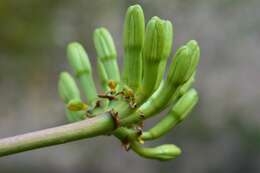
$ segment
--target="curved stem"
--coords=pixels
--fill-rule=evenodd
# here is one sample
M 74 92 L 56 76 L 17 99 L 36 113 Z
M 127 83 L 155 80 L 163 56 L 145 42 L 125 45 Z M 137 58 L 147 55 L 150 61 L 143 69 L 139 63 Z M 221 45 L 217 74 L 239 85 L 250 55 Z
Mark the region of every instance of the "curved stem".
M 29 133 L 12 137 L 0 139 L 0 157 L 12 154 L 26 151 L 44 147 L 65 143 L 82 139 L 84 138 L 88 138 L 104 134 L 112 131 L 116 128 L 110 114 L 106 113 L 93 118 L 87 119 L 82 121 L 47 129 Z

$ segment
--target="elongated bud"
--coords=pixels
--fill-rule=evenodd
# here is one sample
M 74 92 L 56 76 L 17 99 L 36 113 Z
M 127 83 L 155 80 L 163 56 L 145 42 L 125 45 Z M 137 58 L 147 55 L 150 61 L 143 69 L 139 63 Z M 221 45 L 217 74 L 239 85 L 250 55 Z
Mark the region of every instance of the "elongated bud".
M 164 161 L 176 158 L 178 156 L 181 154 L 181 149 L 175 145 L 171 144 L 166 144 L 151 148 L 146 148 L 142 147 L 135 142 L 131 146 L 134 151 L 139 155 L 146 158 L 152 159 L 156 159 L 162 161 Z
M 200 59 L 200 49 L 197 42 L 194 40 L 192 40 L 188 42 L 187 45 L 191 50 L 192 54 L 192 58 L 189 70 L 187 73 L 186 80 L 188 77 L 189 79 L 191 75 L 195 72 Z
M 85 118 L 85 111 L 77 111 L 78 110 L 73 109 L 73 111 L 70 110 L 71 108 L 72 110 L 71 103 L 79 102 L 81 101 L 79 89 L 78 88 L 75 81 L 70 74 L 66 72 L 62 72 L 60 75 L 59 81 L 58 84 L 58 91 L 61 98 L 65 104 L 68 104 L 66 109 L 65 110 L 67 117 L 67 118 L 69 122 L 73 122 L 81 120 Z M 83 107 L 80 107 L 83 109 L 84 105 Z M 76 111 L 78 112 L 72 112 L 75 111 Z M 71 106 L 68 106 L 69 105 Z
M 185 76 L 186 76 L 190 66 L 191 58 L 191 53 L 190 49 L 186 46 L 182 46 L 184 47 L 179 48 L 176 53 L 174 57 L 173 62 L 170 67 L 167 78 L 167 81 L 172 81 L 170 82 L 176 85 L 179 85 L 184 83 L 185 81 Z
M 95 30 L 94 35 L 94 42 L 97 53 L 97 57 L 100 61 L 101 65 L 102 64 L 109 79 L 119 82 L 120 78 L 119 70 L 118 67 L 116 59 L 117 55 L 114 43 L 112 37 L 108 31 L 107 29 L 102 27 Z
M 166 59 L 166 55 L 168 55 L 170 51 L 169 51 L 172 44 L 172 39 L 167 38 L 172 36 L 172 27 L 170 22 L 162 20 L 161 19 L 157 17 L 153 17 L 148 23 L 147 25 L 145 37 L 145 41 L 143 53 L 144 68 L 143 69 L 143 79 L 142 92 L 139 97 L 138 102 L 142 103 L 144 101 L 151 95 L 158 85 L 157 83 L 159 75 L 163 75 L 158 71 L 161 70 L 160 65 L 160 63 Z
M 93 105 L 97 98 L 96 88 L 92 77 L 92 71 L 88 56 L 83 47 L 80 43 L 75 42 L 69 44 L 67 50 L 67 54 L 69 63 L 75 72 L 77 77 L 79 80 L 85 95 L 90 105 Z
M 67 55 L 69 63 L 72 67 L 76 74 L 76 76 L 79 76 L 84 73 L 91 73 L 91 66 L 89 61 L 88 56 L 84 49 L 82 45 L 76 42 L 72 42 L 74 43 L 70 43 L 67 48 Z
M 94 42 L 98 57 L 101 61 L 103 61 L 111 59 L 116 59 L 116 55 L 117 57 L 115 46 L 112 38 L 110 34 L 107 29 L 102 27 L 95 30 L 94 35 Z
M 165 33 L 165 39 L 167 43 L 163 50 L 162 57 L 163 55 L 163 60 L 160 62 L 158 74 L 158 78 L 156 84 L 156 89 L 158 88 L 163 78 L 164 73 L 166 69 L 167 61 L 171 52 L 173 39 L 173 29 L 172 24 L 171 22 L 166 20 L 164 23 Z
M 164 36 L 164 40 L 163 44 L 164 43 L 162 55 L 164 60 L 165 59 L 168 58 L 171 52 L 173 39 L 173 27 L 171 22 L 167 20 L 165 20 L 164 22 L 163 20 Z
M 145 35 L 145 41 L 143 53 L 143 57 L 145 61 L 150 61 L 154 62 L 159 61 L 162 59 L 162 54 L 164 50 L 165 43 L 164 28 L 164 24 L 162 20 L 158 17 L 155 16 L 148 22 Z
M 140 5 L 133 5 L 128 8 L 125 18 L 124 29 L 124 48 L 125 50 L 130 49 L 134 49 L 138 50 L 138 51 L 142 49 L 144 40 L 144 30 L 145 24 L 143 11 Z
M 73 99 L 72 101 L 71 99 L 67 105 L 67 108 L 71 111 L 86 111 L 88 107 L 88 105 L 87 105 L 80 100 L 76 99 Z
M 187 81 L 189 79 L 196 69 L 197 65 L 199 61 L 199 48 L 196 42 L 194 41 L 192 41 L 190 42 L 184 46 L 178 49 L 176 53 L 172 64 L 171 64 L 169 72 L 167 77 L 167 81 L 168 81 L 175 85 L 180 85 Z
M 149 21 L 147 25 L 145 37 L 145 41 L 143 53 L 143 57 L 145 60 L 152 61 L 159 61 L 168 57 L 169 56 L 172 45 L 172 39 L 173 35 L 172 26 L 171 22 L 163 20 L 162 20 L 158 17 L 155 16 Z
M 171 144 L 163 144 L 165 145 L 161 145 L 157 147 L 155 147 L 153 153 L 151 154 L 151 158 L 157 159 L 163 161 L 170 160 L 175 158 L 181 154 L 181 149 L 175 145 Z
M 124 63 L 123 80 L 131 89 L 136 90 L 141 85 L 142 65 L 142 60 L 141 51 L 143 47 L 144 39 L 144 35 L 145 21 L 143 12 L 142 8 L 138 5 L 133 5 L 128 8 L 125 18 L 124 29 L 124 50 L 125 52 Z
M 69 73 L 65 72 L 62 72 L 60 75 L 58 84 L 58 88 L 59 94 L 62 100 L 67 104 L 70 100 L 75 99 L 81 100 L 80 99 L 80 93 L 75 81 L 74 80 Z
M 186 118 L 190 111 L 191 111 L 198 101 L 198 95 L 195 89 L 191 89 L 183 95 L 177 102 L 173 107 L 169 113 L 152 128 L 142 134 L 141 138 L 144 140 L 150 140 L 158 138 L 164 135 L 177 125 Z

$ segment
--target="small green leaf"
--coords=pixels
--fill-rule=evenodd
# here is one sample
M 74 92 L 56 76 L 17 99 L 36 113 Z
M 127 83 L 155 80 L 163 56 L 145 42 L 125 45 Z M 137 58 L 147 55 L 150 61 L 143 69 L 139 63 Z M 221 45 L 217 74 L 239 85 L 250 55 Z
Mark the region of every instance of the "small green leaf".
M 72 101 L 71 99 L 67 105 L 67 108 L 71 111 L 76 111 L 74 112 L 79 111 L 86 111 L 88 109 L 88 105 L 87 105 L 80 100 L 74 99 Z

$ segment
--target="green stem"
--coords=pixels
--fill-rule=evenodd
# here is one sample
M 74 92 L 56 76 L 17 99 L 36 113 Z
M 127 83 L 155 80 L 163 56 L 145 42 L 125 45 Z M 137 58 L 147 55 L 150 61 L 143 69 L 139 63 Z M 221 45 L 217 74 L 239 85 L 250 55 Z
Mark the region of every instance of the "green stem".
M 99 59 L 97 59 L 97 69 L 99 78 L 101 85 L 103 91 L 107 91 L 109 90 L 108 83 L 108 77 L 106 73 L 105 69 L 103 65 Z
M 108 76 L 109 79 L 118 82 L 120 81 L 120 76 L 119 69 L 117 63 L 115 59 L 110 59 L 112 60 L 104 60 L 103 63 L 106 70 L 106 72 Z
M 125 84 L 131 88 L 134 91 L 138 90 L 141 84 L 142 72 L 142 59 L 140 51 L 137 50 L 137 51 L 133 49 L 134 50 L 127 50 L 129 51 L 125 53 L 124 64 L 123 80 Z
M 154 91 L 157 80 L 157 77 L 159 68 L 159 64 L 151 63 L 144 63 L 144 69 L 145 69 L 144 73 L 143 82 L 141 88 L 137 94 L 137 101 L 138 105 L 140 105 L 146 101 L 151 95 L 153 92 Z
M 0 156 L 4 156 L 12 154 L 26 151 L 44 147 L 65 143 L 82 139 L 96 136 L 104 134 L 113 131 L 115 127 L 114 122 L 110 115 L 110 114 L 105 113 L 93 118 L 84 120 L 82 121 L 47 129 L 29 133 L 8 138 L 0 139 Z

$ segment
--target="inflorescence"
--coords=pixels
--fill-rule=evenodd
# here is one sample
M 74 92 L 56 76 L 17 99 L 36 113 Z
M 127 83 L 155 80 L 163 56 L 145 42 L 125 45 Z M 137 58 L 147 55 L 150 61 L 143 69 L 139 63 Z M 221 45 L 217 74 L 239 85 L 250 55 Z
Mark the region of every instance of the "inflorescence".
M 157 17 L 152 17 L 146 25 L 142 8 L 138 5 L 134 5 L 129 7 L 126 13 L 124 25 L 123 40 L 124 55 L 123 56 L 123 69 L 121 75 L 117 63 L 117 54 L 113 39 L 109 32 L 106 28 L 102 27 L 95 30 L 93 38 L 95 47 L 97 52 L 97 70 L 103 92 L 98 94 L 92 75 L 92 68 L 87 54 L 81 44 L 77 42 L 70 43 L 67 48 L 67 54 L 69 63 L 74 71 L 75 78 L 78 79 L 82 90 L 87 101 L 83 101 L 79 90 L 73 77 L 67 72 L 61 73 L 58 85 L 59 94 L 66 105 L 66 112 L 68 121 L 71 122 L 79 121 L 99 116 L 103 113 L 109 113 L 113 119 L 115 127 L 113 131 L 108 133 L 113 135 L 121 141 L 126 150 L 131 149 L 139 155 L 146 158 L 162 160 L 167 160 L 175 158 L 181 154 L 181 150 L 176 145 L 170 144 L 166 144 L 155 147 L 143 147 L 142 145 L 145 141 L 157 139 L 164 135 L 186 118 L 198 101 L 198 95 L 195 89 L 191 88 L 194 81 L 196 70 L 200 55 L 200 49 L 197 42 L 193 40 L 190 41 L 178 49 L 174 56 L 168 71 L 164 77 L 166 66 L 172 49 L 173 35 L 173 27 L 171 22 Z M 168 112 L 160 121 L 147 131 L 143 131 L 143 126 L 144 120 L 153 116 L 168 108 Z

